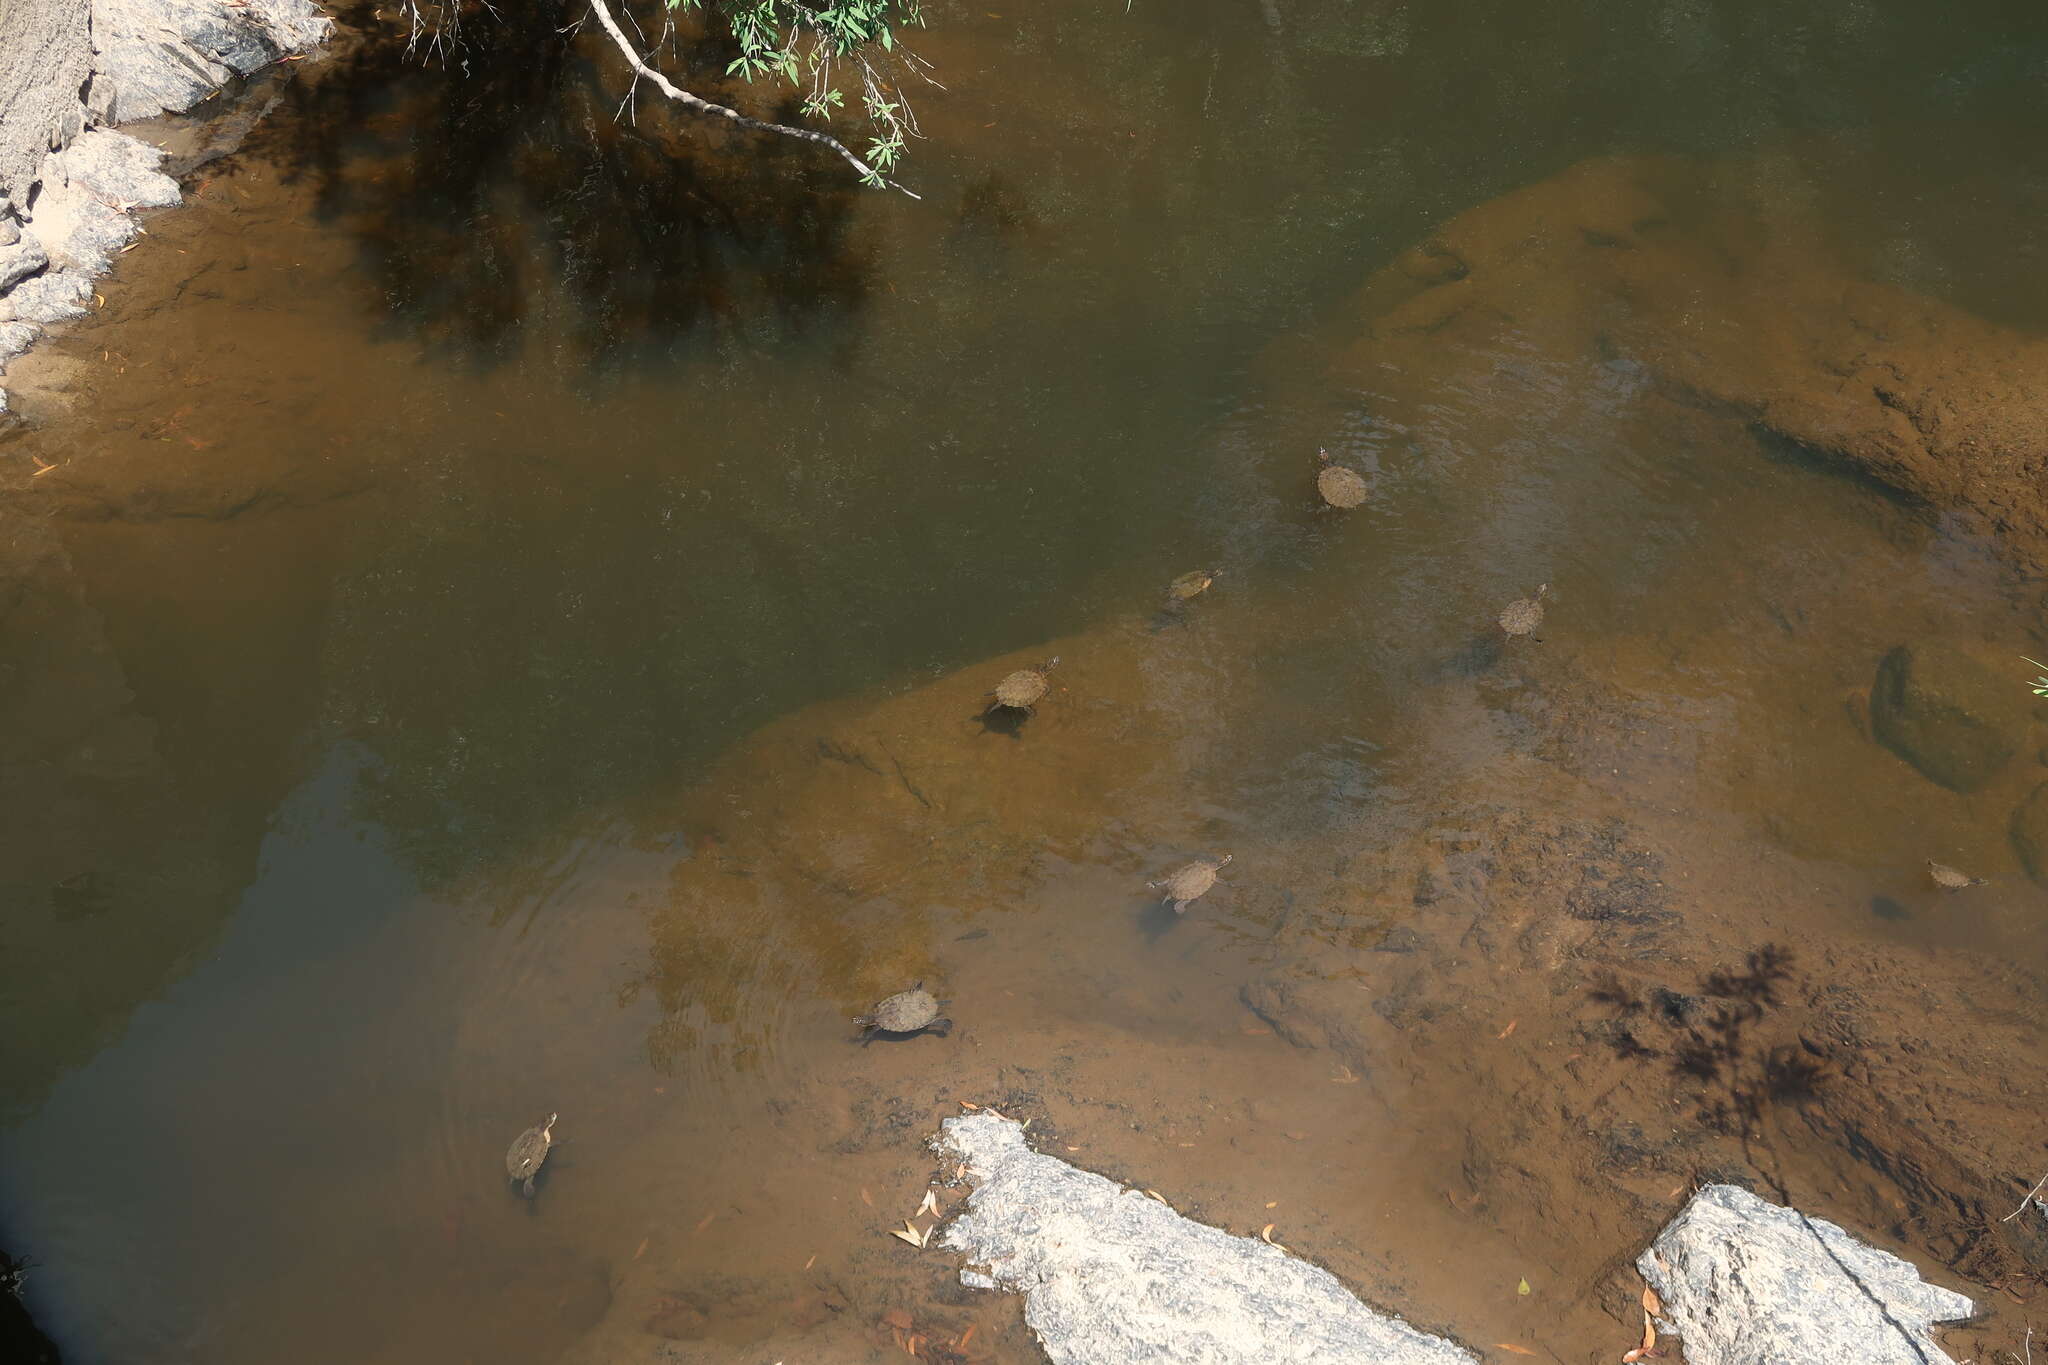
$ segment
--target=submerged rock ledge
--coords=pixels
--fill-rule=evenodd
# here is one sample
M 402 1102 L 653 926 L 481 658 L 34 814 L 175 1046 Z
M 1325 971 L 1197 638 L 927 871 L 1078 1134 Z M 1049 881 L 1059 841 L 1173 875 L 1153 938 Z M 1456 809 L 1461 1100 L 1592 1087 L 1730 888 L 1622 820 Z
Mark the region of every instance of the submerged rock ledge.
M 0 371 L 34 342 L 46 326 L 84 315 L 92 297 L 91 283 L 139 233 L 135 211 L 178 203 L 179 187 L 158 169 L 162 153 L 133 137 L 102 127 L 188 109 L 231 80 L 322 42 L 332 25 L 311 0 L 243 0 L 232 7 L 222 0 L 16 0 L 0 28 Z

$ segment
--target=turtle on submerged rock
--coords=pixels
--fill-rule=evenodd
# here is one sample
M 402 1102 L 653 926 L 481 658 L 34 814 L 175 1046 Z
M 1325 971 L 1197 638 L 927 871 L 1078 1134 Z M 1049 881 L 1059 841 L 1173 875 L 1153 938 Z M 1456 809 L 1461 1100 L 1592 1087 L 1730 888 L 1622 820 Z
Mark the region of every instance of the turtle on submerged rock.
M 1164 879 L 1147 883 L 1148 889 L 1164 889 L 1161 904 L 1171 902 L 1175 914 L 1184 914 L 1187 906 L 1212 888 L 1221 869 L 1232 861 L 1233 855 L 1225 854 L 1219 860 L 1198 859 L 1183 866 Z
M 1035 669 L 1019 669 L 1005 676 L 990 694 L 992 701 L 985 711 L 990 712 L 1002 709 L 1029 713 L 1049 690 L 1048 674 L 1061 662 L 1058 656 L 1054 656 Z
M 1499 615 L 1498 622 L 1503 631 L 1510 636 L 1525 636 L 1533 634 L 1540 626 L 1544 618 L 1543 598 L 1547 592 L 1548 584 L 1542 584 L 1531 597 L 1517 599 L 1506 606 Z
M 1986 879 L 1972 876 L 1952 866 L 1930 859 L 1926 861 L 1931 879 L 1938 888 L 1952 892 L 1986 884 Z
M 530 1199 L 535 1194 L 534 1179 L 545 1160 L 552 1144 L 551 1130 L 559 1115 L 552 1112 L 544 1122 L 524 1131 L 513 1141 L 506 1155 L 506 1167 L 509 1179 L 515 1182 L 523 1182 L 523 1193 Z
M 1318 450 L 1319 469 L 1316 480 L 1318 492 L 1325 504 L 1331 508 L 1346 510 L 1358 507 L 1368 500 L 1369 489 L 1363 477 L 1352 469 L 1335 463 L 1326 450 Z
M 868 1045 L 878 1033 L 904 1037 L 924 1032 L 932 1032 L 944 1035 L 950 1031 L 952 1021 L 939 1013 L 944 1003 L 925 990 L 920 980 L 909 989 L 882 1000 L 867 1013 L 856 1017 L 852 1022 L 863 1031 L 861 1042 Z
M 1170 603 L 1182 603 L 1199 596 L 1209 588 L 1222 571 L 1198 569 L 1178 576 L 1169 584 L 1167 597 Z

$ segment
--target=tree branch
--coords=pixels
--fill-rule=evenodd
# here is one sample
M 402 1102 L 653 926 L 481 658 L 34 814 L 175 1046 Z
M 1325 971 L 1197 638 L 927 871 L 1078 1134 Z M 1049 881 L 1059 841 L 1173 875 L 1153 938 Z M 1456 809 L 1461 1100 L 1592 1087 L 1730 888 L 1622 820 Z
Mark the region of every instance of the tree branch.
M 773 132 L 826 147 L 852 165 L 867 183 L 895 188 L 915 199 L 920 197 L 886 178 L 829 134 L 751 118 L 729 107 L 706 100 L 677 86 L 661 73 L 647 64 L 627 38 L 604 0 L 588 0 L 601 24 L 638 75 L 646 77 L 668 96 L 693 112 L 722 119 L 744 130 Z

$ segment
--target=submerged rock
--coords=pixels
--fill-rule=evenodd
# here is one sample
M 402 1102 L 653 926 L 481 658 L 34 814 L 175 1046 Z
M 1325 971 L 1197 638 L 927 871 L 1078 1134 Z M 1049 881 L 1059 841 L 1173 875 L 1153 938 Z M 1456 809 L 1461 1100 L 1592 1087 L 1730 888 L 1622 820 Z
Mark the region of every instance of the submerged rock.
M 940 1243 L 971 1258 L 961 1277 L 968 1287 L 1003 1289 L 1026 1294 L 1025 1318 L 1055 1365 L 1145 1365 L 1195 1361 L 1208 1363 L 1357 1362 L 1361 1365 L 1472 1365 L 1476 1358 L 1452 1343 L 1368 1308 L 1328 1272 L 1255 1238 L 1235 1236 L 1180 1216 L 1159 1201 L 1029 1148 L 1019 1123 L 978 1113 L 945 1121 L 941 1149 L 966 1164 L 976 1185 L 964 1214 L 947 1228 Z
M 2014 682 L 1997 677 L 1989 668 L 1953 648 L 1904 644 L 1890 651 L 1879 664 L 1870 704 L 1873 733 L 1878 740 L 1933 781 L 1959 792 L 1973 792 L 1989 782 L 2010 760 L 2026 735 L 2025 693 Z
M 2048 783 L 2041 783 L 2016 808 L 2011 819 L 2010 834 L 2014 846 L 2029 876 L 2042 885 L 2048 886 Z
M 1934 1342 L 1931 1326 L 1966 1318 L 1975 1311 L 1971 1299 L 1923 1281 L 1913 1265 L 1859 1241 L 1837 1225 L 1767 1201 L 1737 1186 L 1713 1185 L 1702 1188 L 1637 1261 L 1638 1270 L 1662 1300 L 1661 1327 L 1682 1340 L 1689 1365 L 1768 1365 L 1853 1358 L 1864 1365 L 1929 1365 L 1949 1359 Z

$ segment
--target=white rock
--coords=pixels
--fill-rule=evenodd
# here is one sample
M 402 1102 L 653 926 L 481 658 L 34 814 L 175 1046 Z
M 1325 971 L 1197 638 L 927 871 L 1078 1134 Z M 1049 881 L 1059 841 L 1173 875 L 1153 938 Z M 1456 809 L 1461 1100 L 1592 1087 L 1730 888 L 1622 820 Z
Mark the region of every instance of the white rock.
M 1476 1358 L 1455 1345 L 1367 1307 L 1328 1272 L 1253 1237 L 1236 1236 L 1185 1218 L 1151 1198 L 1029 1148 L 1019 1123 L 976 1113 L 948 1119 L 939 1140 L 942 1150 L 966 1164 L 976 1187 L 963 1214 L 947 1227 L 940 1244 L 970 1258 L 961 1281 L 973 1288 L 991 1283 L 1026 1295 L 1025 1318 L 1055 1365 L 1475 1365 Z
M 1788 1362 L 1855 1361 L 1859 1365 L 1934 1365 L 1951 1359 L 1935 1345 L 1931 1325 L 1966 1318 L 1975 1310 L 1971 1299 L 1923 1281 L 1913 1265 L 1859 1241 L 1837 1225 L 1764 1200 L 1738 1186 L 1714 1185 L 1701 1189 L 1637 1262 L 1638 1269 L 1663 1302 L 1659 1328 L 1682 1339 L 1688 1365 L 1784 1365 Z
M 9 302 L 14 306 L 16 317 L 30 323 L 49 324 L 86 315 L 93 290 L 89 278 L 72 272 L 52 270 L 19 283 L 8 295 Z
M 231 9 L 219 0 L 91 0 L 91 32 L 96 61 L 87 101 L 98 120 L 111 123 L 128 122 L 190 107 L 233 76 L 254 72 L 286 52 L 304 49 L 322 41 L 332 25 L 309 0 L 249 0 L 245 6 Z
M 24 278 L 44 268 L 48 263 L 48 256 L 39 240 L 34 235 L 29 235 L 0 250 L 0 291 L 7 290 Z

